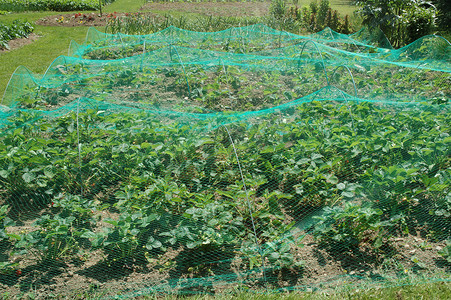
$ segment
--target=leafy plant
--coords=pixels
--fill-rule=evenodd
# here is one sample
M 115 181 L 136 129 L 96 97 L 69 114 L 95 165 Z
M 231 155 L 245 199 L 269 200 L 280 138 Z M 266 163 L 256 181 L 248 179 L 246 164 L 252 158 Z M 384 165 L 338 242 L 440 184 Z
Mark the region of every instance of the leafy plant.
M 32 24 L 26 21 L 14 20 L 12 24 L 8 25 L 0 22 L 0 49 L 8 49 L 8 41 L 18 38 L 28 37 L 29 34 L 33 32 L 34 28 Z
M 234 208 L 228 204 L 222 204 L 217 202 L 207 203 L 204 207 L 192 207 L 186 210 L 176 228 L 169 231 L 160 233 L 160 235 L 165 237 L 168 244 L 173 246 L 178 244 L 190 249 L 197 249 L 207 251 L 222 249 L 230 249 L 239 244 L 243 234 L 246 233 L 243 222 L 243 217 L 234 215 Z
M 270 9 L 270 13 L 273 17 L 277 19 L 281 19 L 285 17 L 286 11 L 286 5 L 285 1 L 281 0 L 272 0 L 271 3 Z
M 431 6 L 429 2 L 420 0 L 411 0 L 407 1 L 397 0 L 393 1 L 373 0 L 359 0 L 354 2 L 362 8 L 358 11 L 363 17 L 363 24 L 369 27 L 376 27 L 381 28 L 394 47 L 400 47 L 413 41 L 417 38 L 431 33 L 435 25 L 436 11 L 434 6 Z
M 80 253 L 80 239 L 83 233 L 83 231 L 77 229 L 74 225 L 76 219 L 73 215 L 65 218 L 57 215 L 53 217 L 46 215 L 35 221 L 34 225 L 38 229 L 21 235 L 15 234 L 10 235 L 15 242 L 14 245 L 17 250 L 14 254 L 28 254 L 39 259 L 40 262 L 45 263 L 54 263 L 59 260 L 70 259 L 72 256 Z
M 439 254 L 443 256 L 447 261 L 447 262 L 451 264 L 451 240 L 447 240 L 446 243 L 445 247 L 441 250 L 440 250 Z
M 158 236 L 152 234 L 155 225 L 155 221 L 161 219 L 156 213 L 145 215 L 140 211 L 126 211 L 121 213 L 118 219 L 107 218 L 102 221 L 112 225 L 112 227 L 107 227 L 98 232 L 88 231 L 84 232 L 82 237 L 90 239 L 93 247 L 103 249 L 107 260 L 110 264 L 113 263 L 127 264 L 135 260 L 144 259 L 144 253 L 156 249 L 165 249 Z
M 388 229 L 399 220 L 393 219 L 386 221 L 381 221 L 382 211 L 368 206 L 365 207 L 355 203 L 347 202 L 344 206 L 326 207 L 323 214 L 314 218 L 318 220 L 313 229 L 313 235 L 319 240 L 320 244 L 332 248 L 348 249 L 353 251 L 358 250 L 359 247 L 365 243 L 370 245 L 376 250 L 386 243 L 390 237 Z

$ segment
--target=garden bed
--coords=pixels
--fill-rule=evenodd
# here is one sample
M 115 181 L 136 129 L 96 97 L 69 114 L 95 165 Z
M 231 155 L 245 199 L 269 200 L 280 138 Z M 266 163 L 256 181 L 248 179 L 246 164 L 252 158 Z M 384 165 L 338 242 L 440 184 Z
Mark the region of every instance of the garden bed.
M 330 29 L 307 39 L 259 25 L 217 33 L 190 32 L 175 28 L 145 36 L 108 35 L 91 29 L 87 45 L 71 45 L 78 56 L 59 56 L 42 76 L 23 68 L 16 69 L 3 99 L 0 147 L 0 288 L 14 297 L 33 291 L 35 296 L 71 297 L 96 293 L 105 296 L 217 294 L 236 288 L 257 291 L 315 290 L 417 283 L 451 278 L 451 217 L 450 92 L 446 84 L 450 79 L 447 46 L 441 47 L 433 37 L 402 51 L 377 48 L 342 35 L 338 40 Z M 89 15 L 52 16 L 62 26 L 88 25 Z M 105 16 L 111 20 L 123 17 L 113 13 Z

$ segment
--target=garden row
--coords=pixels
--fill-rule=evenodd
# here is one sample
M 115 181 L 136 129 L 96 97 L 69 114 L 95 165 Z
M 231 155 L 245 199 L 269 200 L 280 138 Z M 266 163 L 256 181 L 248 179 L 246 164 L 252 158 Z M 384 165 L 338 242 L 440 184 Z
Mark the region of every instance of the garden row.
M 5 105 L 26 108 L 52 109 L 63 106 L 81 97 L 86 97 L 117 104 L 137 107 L 184 112 L 255 111 L 288 103 L 314 93 L 327 86 L 333 86 L 343 91 L 349 98 L 353 97 L 384 101 L 446 103 L 451 95 L 448 87 L 449 73 L 441 70 L 430 70 L 427 65 L 420 69 L 416 60 L 403 62 L 389 61 L 358 55 L 311 42 L 300 45 L 247 55 L 163 45 L 145 43 L 128 48 L 100 47 L 86 55 L 92 58 L 112 58 L 108 60 L 91 60 L 62 56 L 54 61 L 43 77 L 34 76 L 25 68 L 20 68 L 13 74 L 2 102 Z M 446 61 L 430 60 L 430 66 L 446 68 Z M 229 50 L 235 46 L 240 47 L 242 41 L 225 40 Z M 207 39 L 207 44 L 217 48 L 211 40 Z M 415 51 L 407 51 L 417 57 Z M 133 54 L 142 51 L 141 55 Z M 146 52 L 154 47 L 154 51 Z M 402 57 L 397 52 L 396 57 Z M 124 59 L 114 59 L 119 56 Z
M 348 34 L 354 29 L 347 14 L 343 19 L 338 12 L 330 7 L 329 1 L 322 0 L 319 6 L 317 1 L 312 1 L 309 6 L 300 7 L 286 5 L 284 1 L 276 0 L 271 2 L 270 8 L 268 13 L 250 17 L 245 15 L 232 16 L 228 14 L 222 15 L 209 15 L 196 18 L 183 16 L 175 17 L 170 15 L 160 16 L 141 14 L 132 14 L 116 17 L 109 20 L 106 28 L 106 32 L 114 33 L 135 34 L 145 34 L 160 31 L 172 25 L 179 28 L 188 30 L 209 32 L 227 29 L 231 27 L 255 24 L 264 24 L 270 27 L 295 33 L 304 32 L 318 32 L 328 27 L 337 32 Z M 173 8 L 177 11 L 177 6 Z
M 334 98 L 338 101 L 315 101 L 260 114 L 227 114 L 210 118 L 203 115 L 154 112 L 116 106 L 91 100 L 81 100 L 72 108 L 81 111 L 48 118 L 45 114 L 31 111 L 18 113 L 9 118 L 10 126 L 2 131 L 0 147 L 0 174 L 3 221 L 2 251 L 9 258 L 3 262 L 3 273 L 11 274 L 18 264 L 24 269 L 34 264 L 55 264 L 89 260 L 89 253 L 96 251 L 106 265 L 115 268 L 164 263 L 164 257 L 174 255 L 177 263 L 166 267 L 163 276 L 190 274 L 196 277 L 247 274 L 249 270 L 290 270 L 295 273 L 302 269 L 308 254 L 302 250 L 302 241 L 306 233 L 315 236 L 319 247 L 336 256 L 329 263 L 334 264 L 338 253 L 349 252 L 358 268 L 369 263 L 358 259 L 370 256 L 372 272 L 383 276 L 400 271 L 386 264 L 399 250 L 392 246 L 393 239 L 413 235 L 426 236 L 430 242 L 442 245 L 451 233 L 451 203 L 450 116 L 448 107 L 427 105 L 393 105 L 347 102 L 333 89 L 317 96 L 317 100 Z M 431 272 L 433 268 L 412 256 L 397 263 Z M 320 215 L 314 225 L 303 227 L 299 225 L 313 214 Z M 40 215 L 29 227 L 25 217 L 32 212 Z M 298 274 L 292 279 L 298 284 L 308 283 L 310 279 Z M 440 252 L 449 260 L 449 246 Z M 431 259 L 440 260 L 439 256 L 431 252 Z
M 5 24 L 0 22 L 0 50 L 8 49 L 8 42 L 13 39 L 27 37 L 34 29 L 33 25 L 28 22 L 19 20 L 15 20 L 12 24 Z
M 13 12 L 34 11 L 73 11 L 94 10 L 98 10 L 100 1 L 96 0 L 0 0 L 0 10 Z M 113 2 L 115 0 L 101 0 L 102 6 Z

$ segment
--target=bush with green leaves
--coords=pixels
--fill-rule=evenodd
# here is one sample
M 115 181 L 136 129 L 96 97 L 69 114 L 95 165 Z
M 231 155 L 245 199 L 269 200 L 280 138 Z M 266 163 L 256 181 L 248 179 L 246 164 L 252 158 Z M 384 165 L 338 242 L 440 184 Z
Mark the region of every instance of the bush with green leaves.
M 270 13 L 273 17 L 277 19 L 281 19 L 285 17 L 286 11 L 286 2 L 283 0 L 272 0 L 270 8 Z
M 436 6 L 438 11 L 437 16 L 437 21 L 438 29 L 442 31 L 451 31 L 451 5 L 450 5 L 448 0 L 432 0 L 432 3 Z
M 382 220 L 382 210 L 355 203 L 348 202 L 343 206 L 325 207 L 323 215 L 314 217 L 318 222 L 313 229 L 313 234 L 321 245 L 337 249 L 354 251 L 359 249 L 364 243 L 370 245 L 375 251 L 387 243 L 390 237 L 390 229 L 398 223 L 403 217 L 397 216 L 385 221 Z
M 354 2 L 360 7 L 358 12 L 363 18 L 362 24 L 370 28 L 377 27 L 383 31 L 394 47 L 401 47 L 416 40 L 420 37 L 433 33 L 436 27 L 436 8 L 430 2 L 422 0 L 397 0 L 393 1 L 379 0 L 358 0 Z
M 0 10 L 10 11 L 14 12 L 31 11 L 71 11 L 94 10 L 99 10 L 99 0 L 0 0 Z M 102 5 L 110 4 L 115 0 L 101 0 Z

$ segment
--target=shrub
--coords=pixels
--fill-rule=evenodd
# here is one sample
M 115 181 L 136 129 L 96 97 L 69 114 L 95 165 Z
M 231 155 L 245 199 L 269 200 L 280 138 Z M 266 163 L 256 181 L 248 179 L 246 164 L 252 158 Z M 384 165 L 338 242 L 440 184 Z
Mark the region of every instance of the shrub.
M 433 6 L 426 2 L 421 0 L 401 1 L 369 0 L 359 0 L 355 3 L 361 7 L 358 12 L 363 18 L 363 25 L 370 27 L 378 27 L 384 32 L 394 47 L 400 47 L 411 42 L 417 38 L 432 33 L 435 27 L 436 10 Z

